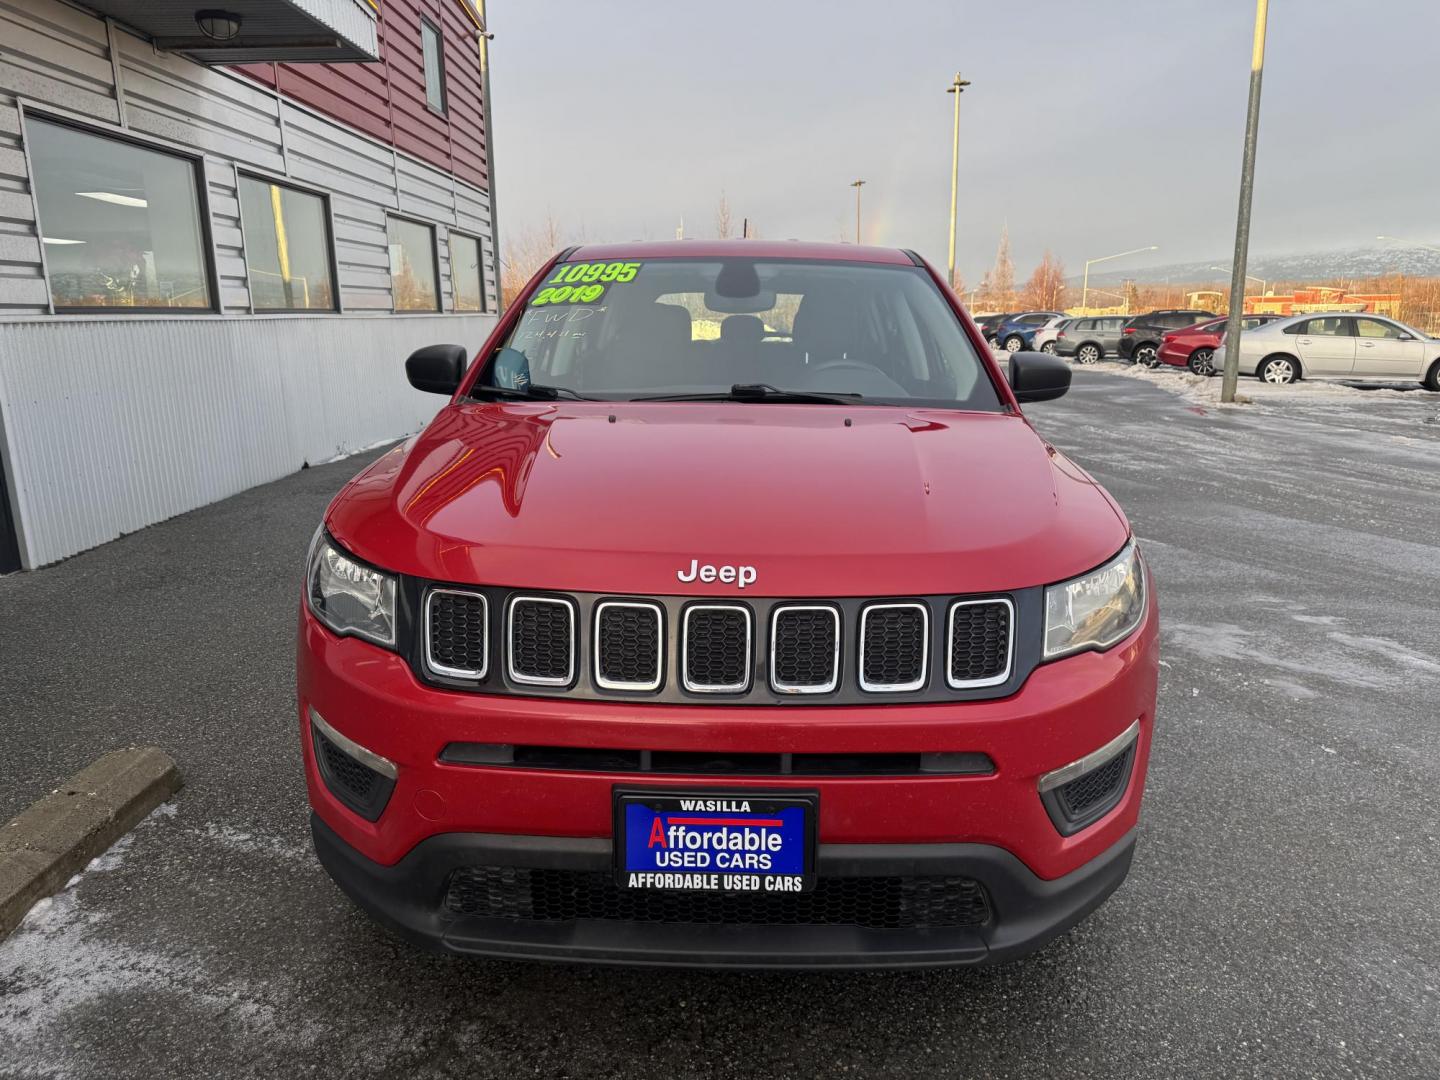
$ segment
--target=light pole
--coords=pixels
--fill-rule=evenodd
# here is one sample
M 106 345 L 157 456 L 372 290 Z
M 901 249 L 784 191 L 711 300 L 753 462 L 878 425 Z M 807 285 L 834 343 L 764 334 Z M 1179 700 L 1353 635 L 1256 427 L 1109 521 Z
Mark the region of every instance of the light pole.
M 1243 297 L 1253 194 L 1254 174 L 1268 9 L 1268 0 L 1257 0 L 1252 49 L 1252 61 L 1234 254 L 1230 295 Z M 1225 341 L 1221 402 L 1233 403 L 1238 377 L 1243 307 L 1232 302 L 1229 310 Z
M 1082 309 L 1087 308 L 1088 293 L 1089 289 L 1088 282 L 1089 269 L 1092 264 L 1108 261 L 1143 252 L 1158 250 L 1158 245 L 1152 245 L 1085 261 L 1084 267 L 1084 276 L 1082 290 Z
M 1252 280 L 1260 282 L 1261 286 L 1261 296 L 1265 294 L 1267 287 L 1266 279 L 1246 273 L 1247 280 Z M 1209 269 L 1224 272 L 1230 272 L 1232 268 L 1228 267 L 1214 266 L 1210 266 Z
M 1380 235 L 1375 238 L 1382 241 L 1387 241 L 1404 244 L 1415 247 L 1434 252 L 1440 252 L 1440 247 L 1408 239 L 1391 236 Z
M 859 245 L 861 241 L 861 188 L 868 182 L 862 179 L 858 179 L 849 184 L 856 189 L 856 244 Z
M 956 279 L 956 232 L 958 189 L 958 130 L 961 95 L 966 87 L 971 85 L 970 81 L 962 79 L 958 70 L 946 94 L 954 94 L 954 114 L 952 144 L 951 196 L 949 224 L 948 265 L 948 281 L 953 292 Z

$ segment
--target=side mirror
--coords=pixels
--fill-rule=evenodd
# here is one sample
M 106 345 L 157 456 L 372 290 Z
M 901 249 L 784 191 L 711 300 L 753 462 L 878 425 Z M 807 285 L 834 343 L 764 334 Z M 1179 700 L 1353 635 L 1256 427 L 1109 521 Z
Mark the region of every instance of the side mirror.
M 462 346 L 453 344 L 435 344 L 417 349 L 408 358 L 405 364 L 407 377 L 411 385 L 418 390 L 450 396 L 455 393 L 465 373 L 467 360 L 466 351 Z
M 1017 400 L 1022 403 L 1050 400 L 1064 396 L 1070 387 L 1072 373 L 1069 364 L 1054 355 L 1036 352 L 1018 352 L 1011 355 L 1009 361 L 1008 380 Z

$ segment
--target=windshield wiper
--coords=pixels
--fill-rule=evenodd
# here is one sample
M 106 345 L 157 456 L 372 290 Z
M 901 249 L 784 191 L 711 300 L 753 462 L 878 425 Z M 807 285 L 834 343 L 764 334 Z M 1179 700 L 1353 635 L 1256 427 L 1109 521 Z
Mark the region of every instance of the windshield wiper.
M 840 404 L 852 404 L 861 399 L 862 395 L 858 393 L 825 393 L 782 389 L 766 383 L 734 384 L 727 392 L 689 393 L 644 396 L 631 399 L 637 401 L 717 401 Z
M 533 384 L 524 389 L 477 385 L 471 388 L 471 397 L 489 396 L 509 400 L 534 400 L 551 401 L 559 399 L 589 401 L 598 399 L 586 397 L 571 389 L 564 387 Z

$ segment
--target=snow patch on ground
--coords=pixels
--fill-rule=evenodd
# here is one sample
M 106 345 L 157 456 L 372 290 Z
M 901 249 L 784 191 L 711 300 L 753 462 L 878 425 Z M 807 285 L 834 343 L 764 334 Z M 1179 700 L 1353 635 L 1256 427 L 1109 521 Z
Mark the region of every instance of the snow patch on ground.
M 1107 373 L 1150 383 L 1197 405 L 1228 409 L 1254 404 L 1283 404 L 1293 402 L 1328 401 L 1359 404 L 1365 402 L 1425 399 L 1434 400 L 1425 392 L 1381 386 L 1364 390 L 1342 383 L 1307 380 L 1285 386 L 1277 386 L 1242 376 L 1237 386 L 1237 404 L 1223 404 L 1219 401 L 1223 379 L 1219 377 L 1200 376 L 1168 365 L 1153 370 L 1140 365 L 1106 361 L 1080 369 Z
M 277 837 L 257 834 L 231 826 L 207 823 L 203 829 L 190 830 L 203 835 L 230 850 L 244 854 L 261 854 L 289 860 L 296 859 L 309 861 L 312 857 L 310 849 L 304 845 L 289 843 Z

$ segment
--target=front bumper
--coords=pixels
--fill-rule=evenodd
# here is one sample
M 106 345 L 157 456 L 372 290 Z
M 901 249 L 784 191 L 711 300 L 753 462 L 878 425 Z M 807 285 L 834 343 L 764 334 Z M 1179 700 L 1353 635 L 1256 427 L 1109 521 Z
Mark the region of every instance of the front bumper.
M 432 836 L 389 868 L 371 861 L 343 841 L 318 815 L 312 815 L 312 830 L 319 859 L 339 886 L 375 919 L 415 943 L 438 951 L 505 958 L 622 965 L 744 968 L 750 969 L 969 966 L 1012 960 L 1033 951 L 1082 920 L 1123 882 L 1132 860 L 1136 834 L 1127 831 L 1107 852 L 1057 880 L 1040 879 L 1010 852 L 984 844 L 821 844 L 818 853 L 819 876 L 959 876 L 981 881 L 988 893 L 992 917 L 982 926 L 890 929 L 843 925 L 746 925 L 648 922 L 590 919 L 565 922 L 517 918 L 483 918 L 448 912 L 443 904 L 450 875 L 458 866 L 479 865 L 604 874 L 611 870 L 612 853 L 609 839 L 451 833 Z
M 1190 353 L 1192 350 L 1179 346 L 1163 342 L 1157 351 L 1157 358 L 1165 364 L 1178 367 L 1188 367 Z
M 1146 617 L 1133 636 L 1105 653 L 1081 653 L 1035 669 L 1017 692 L 994 700 L 796 708 L 588 701 L 457 692 L 423 685 L 400 657 L 353 638 L 337 638 L 303 610 L 297 659 L 299 719 L 317 851 L 332 876 L 363 908 L 410 938 L 455 952 L 610 963 L 709 964 L 753 967 L 972 964 L 1011 958 L 1040 945 L 1084 917 L 1124 879 L 1134 841 L 1153 727 L 1158 669 L 1158 616 L 1153 588 Z M 611 866 L 612 793 L 617 785 L 729 791 L 748 786 L 818 793 L 819 876 L 973 879 L 989 894 L 989 916 L 976 925 L 916 924 L 910 929 L 803 923 L 789 925 L 607 920 L 475 918 L 445 907 L 446 882 L 458 866 L 527 867 L 592 874 Z M 994 770 L 980 775 L 747 776 L 733 774 L 669 775 L 501 766 L 441 760 L 450 742 L 738 754 L 832 754 L 903 753 L 984 754 Z M 1134 724 L 1137 733 L 1122 795 L 1077 831 L 1063 835 L 1038 791 L 1042 778 L 1108 744 Z M 311 710 L 342 736 L 394 766 L 394 779 L 373 819 L 338 798 L 319 770 Z

